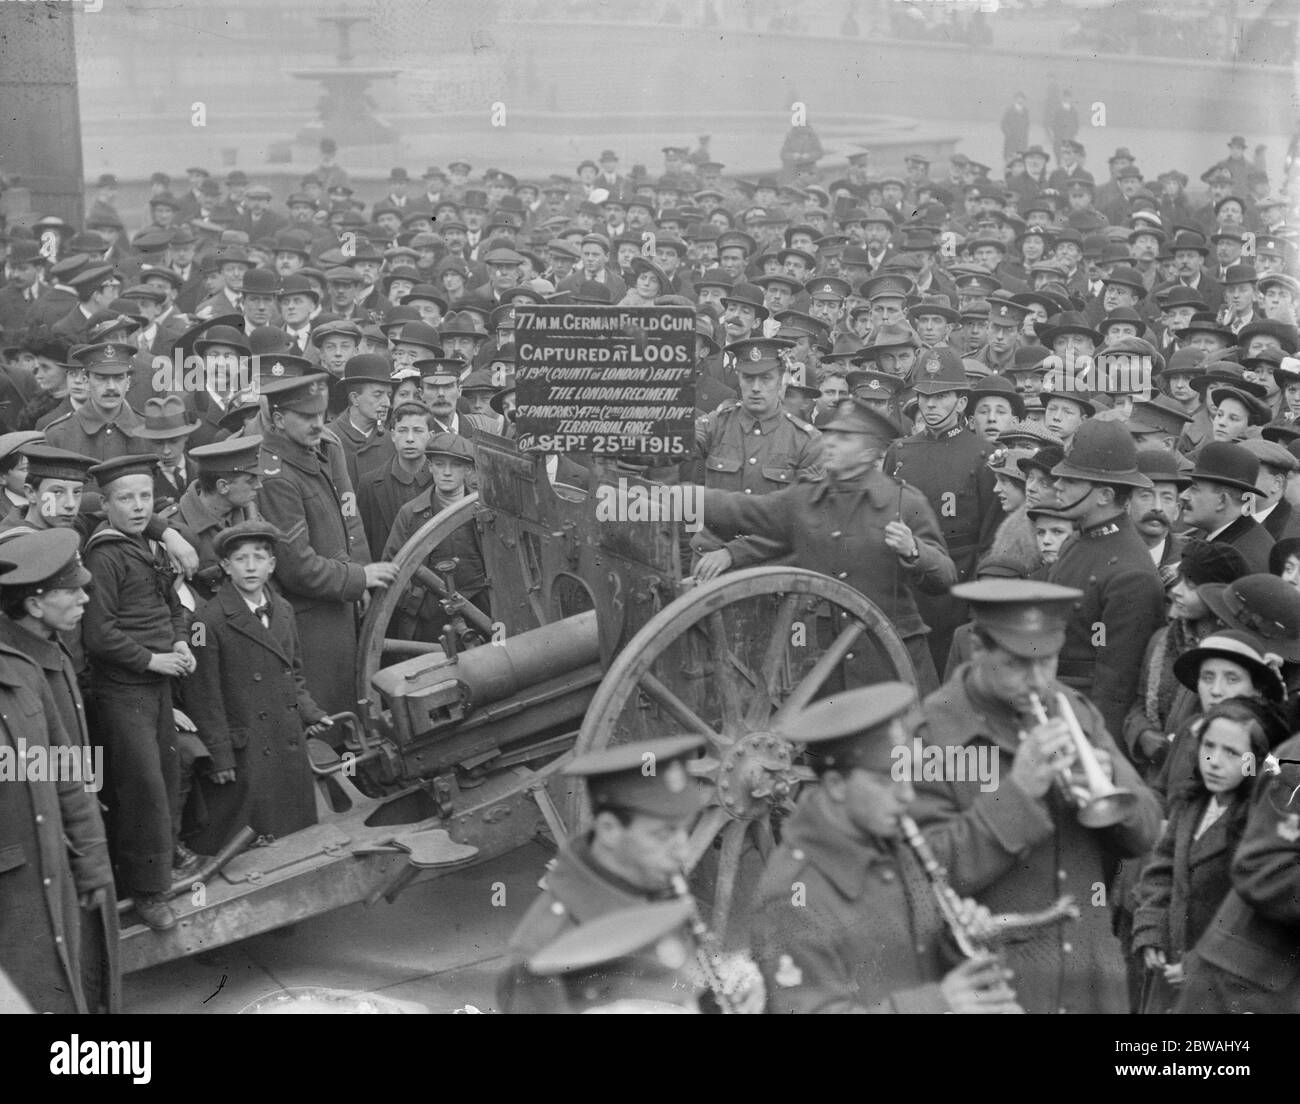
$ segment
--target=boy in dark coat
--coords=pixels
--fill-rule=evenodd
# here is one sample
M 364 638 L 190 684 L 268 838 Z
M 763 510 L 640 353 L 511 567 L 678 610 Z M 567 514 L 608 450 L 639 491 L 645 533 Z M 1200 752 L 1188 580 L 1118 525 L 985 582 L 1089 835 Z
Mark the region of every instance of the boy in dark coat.
M 210 773 L 199 781 L 209 819 L 190 845 L 200 853 L 217 853 L 245 824 L 262 836 L 282 837 L 316 822 L 315 792 L 304 739 L 330 727 L 325 714 L 310 696 L 303 676 L 300 647 L 292 606 L 266 586 L 276 564 L 275 552 L 282 533 L 269 523 L 248 520 L 226 530 L 215 538 L 215 549 L 227 578 L 216 595 L 199 609 L 195 630 L 197 669 L 184 697 L 187 710 L 201 721 L 202 734 L 211 757 Z

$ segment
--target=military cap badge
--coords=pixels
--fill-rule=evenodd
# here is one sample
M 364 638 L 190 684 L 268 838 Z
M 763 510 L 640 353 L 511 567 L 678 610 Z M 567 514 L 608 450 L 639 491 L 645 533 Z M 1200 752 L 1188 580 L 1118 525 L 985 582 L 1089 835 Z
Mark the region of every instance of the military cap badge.
M 868 383 L 868 388 L 872 390 L 878 390 L 882 388 L 881 382 L 877 379 L 872 378 Z
M 758 347 L 752 347 L 749 353 L 749 357 L 751 360 L 756 362 L 762 359 L 762 350 Z
M 270 367 L 270 375 L 277 377 L 283 376 L 285 372 L 285 367 L 281 362 L 277 361 Z
M 931 375 L 938 375 L 942 369 L 941 363 L 938 357 L 932 356 L 927 361 L 925 365 L 925 371 Z
M 103 349 L 101 356 L 103 360 L 112 360 L 116 359 L 117 351 L 113 345 L 109 344 Z

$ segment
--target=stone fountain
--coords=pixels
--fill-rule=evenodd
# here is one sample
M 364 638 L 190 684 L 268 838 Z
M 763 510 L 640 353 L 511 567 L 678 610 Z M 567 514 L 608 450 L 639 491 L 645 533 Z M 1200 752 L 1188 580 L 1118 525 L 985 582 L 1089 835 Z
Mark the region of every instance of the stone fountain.
M 393 68 L 355 66 L 351 37 L 353 24 L 370 22 L 368 16 L 339 12 L 316 17 L 319 22 L 336 27 L 339 38 L 335 67 L 286 70 L 295 79 L 319 81 L 324 87 L 324 94 L 318 104 L 320 122 L 307 125 L 296 135 L 295 142 L 315 145 L 324 135 L 333 138 L 340 147 L 395 145 L 398 141 L 397 131 L 374 116 L 375 103 L 365 90 L 373 81 L 394 79 L 401 70 Z

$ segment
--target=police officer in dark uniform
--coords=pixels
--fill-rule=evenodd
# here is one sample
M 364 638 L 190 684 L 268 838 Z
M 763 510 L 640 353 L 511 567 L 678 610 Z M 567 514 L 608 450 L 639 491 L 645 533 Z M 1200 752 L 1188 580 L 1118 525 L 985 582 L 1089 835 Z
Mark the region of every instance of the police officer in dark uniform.
M 914 368 L 913 387 L 919 399 L 918 429 L 912 436 L 891 445 L 883 470 L 922 491 L 937 518 L 946 548 L 955 568 L 957 583 L 972 578 L 976 561 L 990 548 L 1003 513 L 995 492 L 995 477 L 985 461 L 997 446 L 970 429 L 965 416 L 970 387 L 959 356 L 953 348 L 942 347 L 924 351 Z M 963 605 L 946 593 L 918 595 L 917 608 L 930 629 L 929 643 L 936 669 L 946 662 L 954 630 L 967 619 Z
M 1109 732 L 1122 733 L 1125 716 L 1135 697 L 1146 644 L 1164 621 L 1163 587 L 1154 564 L 1126 509 L 1130 488 L 1153 489 L 1152 481 L 1137 468 L 1137 451 L 1123 422 L 1089 420 L 1080 427 L 1064 460 L 1051 470 L 1060 496 L 1054 510 L 1075 520 L 1080 533 L 1065 545 L 1047 577 L 1050 582 L 1080 590 L 1084 595 L 1070 615 L 1060 661 L 1060 681 L 1088 696 L 1101 713 Z
M 945 594 L 957 577 L 933 511 L 919 490 L 881 472 L 881 458 L 899 431 L 893 423 L 865 403 L 852 399 L 842 402 L 839 415 L 822 430 L 827 478 L 763 495 L 705 489 L 703 522 L 725 539 L 734 533 L 750 533 L 771 543 L 772 557 L 790 555 L 797 565 L 842 579 L 880 607 L 908 649 L 922 691 L 936 687 L 939 679 L 926 639 L 927 627 L 916 607 L 915 593 Z M 856 673 L 862 684 L 879 681 L 878 658 L 866 647 L 859 649 Z
M 808 745 L 810 763 L 821 784 L 806 790 L 782 831 L 782 842 L 767 862 L 757 894 L 751 937 L 754 956 L 762 971 L 772 1013 L 1004 1013 L 1021 1011 L 1007 982 L 1010 975 L 991 955 L 970 959 L 949 972 L 956 956 L 921 861 L 901 839 L 900 820 L 915 796 L 911 783 L 916 771 L 901 718 L 915 703 L 914 688 L 892 681 L 849 692 L 812 707 L 800 725 L 799 739 Z
M 784 410 L 785 368 L 778 355 L 790 342 L 765 339 L 747 339 L 729 344 L 725 349 L 734 356 L 742 398 L 697 419 L 696 442 L 705 467 L 704 487 L 753 495 L 762 495 L 802 482 L 822 477 L 820 431 Z M 700 557 L 694 572 L 702 582 L 730 569 L 746 567 L 771 557 L 772 547 L 742 534 L 724 543 L 706 530 L 692 539 L 692 546 Z

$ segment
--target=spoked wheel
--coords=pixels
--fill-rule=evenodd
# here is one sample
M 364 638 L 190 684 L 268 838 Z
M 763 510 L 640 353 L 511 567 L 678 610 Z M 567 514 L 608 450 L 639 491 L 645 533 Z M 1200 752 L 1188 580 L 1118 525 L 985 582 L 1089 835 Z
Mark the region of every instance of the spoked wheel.
M 701 734 L 710 744 L 705 757 L 692 764 L 696 774 L 712 781 L 713 797 L 691 835 L 687 863 L 690 870 L 715 853 L 712 928 L 724 939 L 747 852 L 765 859 L 774 844 L 773 812 L 790 803 L 799 784 L 812 776 L 796 762 L 802 717 L 813 702 L 843 689 L 890 678 L 916 685 L 915 671 L 905 647 L 882 611 L 858 591 L 831 577 L 798 568 L 758 567 L 727 574 L 680 597 L 655 616 L 625 646 L 610 667 L 589 708 L 575 746 L 576 753 L 683 732 Z M 586 823 L 591 814 L 580 786 L 571 799 L 569 824 Z M 870 679 L 859 673 L 870 659 Z
M 371 677 L 387 662 L 435 650 L 436 644 L 396 639 L 385 635 L 402 600 L 413 583 L 437 591 L 442 582 L 427 566 L 426 561 L 430 553 L 463 526 L 474 524 L 479 495 L 470 494 L 433 517 L 414 533 L 393 558 L 398 577 L 389 587 L 375 591 L 361 628 L 357 694 L 357 701 L 368 702 L 372 720 L 377 720 L 381 705 L 371 687 Z M 475 616 L 484 620 L 485 636 L 491 636 L 490 619 L 486 619 L 475 606 L 465 609 L 466 619 L 473 625 Z

